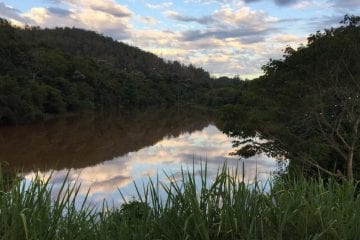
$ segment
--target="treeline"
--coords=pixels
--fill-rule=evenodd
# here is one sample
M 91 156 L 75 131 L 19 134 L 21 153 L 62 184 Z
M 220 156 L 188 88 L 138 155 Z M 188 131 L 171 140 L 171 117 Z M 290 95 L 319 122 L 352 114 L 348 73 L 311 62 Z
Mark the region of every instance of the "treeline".
M 283 156 L 290 160 L 290 172 L 307 172 L 308 176 L 321 174 L 351 179 L 360 177 L 360 147 L 359 143 L 360 127 L 360 17 L 346 15 L 340 27 L 328 29 L 309 36 L 307 45 L 295 49 L 286 47 L 283 60 L 270 60 L 268 64 L 263 67 L 264 75 L 253 81 L 246 82 L 238 102 L 225 107 L 223 112 L 225 121 L 224 130 L 232 135 L 243 137 L 242 141 L 237 142 L 237 146 L 241 146 L 236 153 L 245 156 L 249 156 L 264 151 L 272 155 Z M 269 141 L 256 141 L 255 136 Z
M 221 104 L 222 99 L 217 99 L 217 95 L 230 98 L 226 101 L 235 101 L 237 91 L 230 86 L 237 85 L 241 82 L 226 78 L 215 80 L 209 77 L 209 73 L 192 65 L 183 65 L 176 61 L 172 62 L 163 60 L 155 55 L 103 36 L 94 32 L 73 28 L 41 29 L 37 27 L 16 28 L 4 19 L 0 19 L 0 124 L 24 123 L 42 119 L 48 115 L 77 111 L 85 109 L 120 108 L 141 108 L 150 106 L 192 103 L 215 106 Z

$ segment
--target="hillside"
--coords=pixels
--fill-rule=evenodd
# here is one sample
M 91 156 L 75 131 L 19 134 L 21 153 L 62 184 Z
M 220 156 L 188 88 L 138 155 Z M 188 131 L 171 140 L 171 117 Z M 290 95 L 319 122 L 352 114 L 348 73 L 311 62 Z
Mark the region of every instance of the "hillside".
M 217 95 L 216 91 L 208 92 L 212 88 L 222 88 L 235 83 L 228 79 L 222 84 L 218 84 L 210 77 L 208 72 L 190 65 L 186 66 L 177 62 L 166 61 L 155 55 L 127 45 L 91 31 L 72 28 L 40 29 L 39 27 L 27 27 L 23 29 L 14 27 L 6 19 L 0 19 L 0 124 L 24 123 L 42 119 L 48 115 L 91 109 L 116 108 L 121 109 L 125 108 L 129 109 L 163 105 L 170 106 L 176 103 L 190 103 L 205 104 L 209 103 L 208 96 Z M 222 90 L 221 94 L 226 94 L 227 90 Z

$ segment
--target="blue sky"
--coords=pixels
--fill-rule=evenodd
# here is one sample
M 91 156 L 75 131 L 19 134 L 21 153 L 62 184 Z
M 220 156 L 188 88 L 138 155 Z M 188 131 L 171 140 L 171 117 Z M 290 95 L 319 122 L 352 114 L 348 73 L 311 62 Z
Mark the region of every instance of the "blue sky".
M 6 18 L 18 25 L 28 24 L 44 27 L 69 26 L 90 29 L 151 52 L 170 60 L 177 60 L 186 64 L 190 63 L 203 68 L 214 75 L 238 75 L 244 78 L 252 78 L 262 74 L 261 67 L 271 58 L 281 58 L 282 50 L 287 46 L 297 47 L 301 43 L 305 44 L 308 35 L 326 27 L 336 26 L 345 14 L 360 15 L 360 0 L 208 0 L 184 0 L 180 1 L 170 0 L 0 0 L 0 17 Z

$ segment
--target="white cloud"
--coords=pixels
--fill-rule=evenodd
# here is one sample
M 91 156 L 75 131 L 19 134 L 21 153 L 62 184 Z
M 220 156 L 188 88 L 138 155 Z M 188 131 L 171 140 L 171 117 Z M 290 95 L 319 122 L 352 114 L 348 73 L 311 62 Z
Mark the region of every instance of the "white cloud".
M 277 42 L 287 44 L 292 43 L 296 43 L 301 44 L 299 43 L 304 43 L 306 42 L 306 38 L 304 37 L 300 37 L 295 35 L 289 34 L 280 34 L 272 37 L 275 42 Z
M 146 3 L 146 6 L 151 9 L 163 9 L 171 7 L 173 4 L 173 2 L 164 2 L 156 4 Z
M 167 137 L 152 146 L 142 148 L 138 151 L 95 165 L 79 169 L 73 169 L 69 172 L 68 181 L 73 184 L 77 181 L 81 183 L 81 188 L 79 192 L 80 199 L 86 196 L 88 190 L 90 187 L 89 198 L 95 204 L 101 204 L 104 198 L 110 201 L 121 199 L 118 192 L 118 188 L 129 198 L 137 194 L 132 183 L 134 181 L 146 184 L 149 177 L 155 178 L 159 173 L 159 179 L 165 183 L 169 181 L 163 172 L 164 171 L 169 175 L 173 174 L 176 179 L 182 178 L 180 172 L 182 167 L 191 169 L 195 165 L 195 171 L 199 172 L 201 160 L 207 159 L 209 182 L 214 176 L 218 168 L 223 164 L 226 158 L 229 167 L 234 168 L 240 163 L 237 156 L 229 156 L 229 153 L 233 151 L 231 139 L 219 131 L 216 127 L 210 125 L 200 131 L 195 131 L 191 133 L 185 133 L 175 137 Z M 246 170 L 245 181 L 250 182 L 254 181 L 256 175 L 260 176 L 259 180 L 266 180 L 269 176 L 270 172 L 276 169 L 276 163 L 274 159 L 268 158 L 263 155 L 257 155 L 245 161 Z M 46 178 L 52 174 L 52 178 L 50 182 L 54 187 L 54 197 L 60 188 L 67 174 L 67 170 L 62 170 L 58 171 L 40 173 L 40 176 Z M 30 173 L 25 176 L 26 181 L 30 181 L 36 174 Z M 213 57 L 219 57 L 221 62 L 226 59 L 214 55 Z
M 53 0 L 53 2 L 66 4 L 76 8 L 89 8 L 95 11 L 105 12 L 106 13 L 112 15 L 116 17 L 129 17 L 133 14 L 132 13 L 128 8 L 120 4 L 113 0 Z
M 240 1 L 225 0 L 221 1 L 210 1 L 220 3 L 215 11 L 202 15 L 190 15 L 178 9 L 173 10 L 165 9 L 175 5 L 169 0 L 158 4 L 146 3 L 147 7 L 163 13 L 167 17 L 177 22 L 160 22 L 150 14 L 145 15 L 138 13 L 133 13 L 128 7 L 113 0 L 51 0 L 62 4 L 51 8 L 35 7 L 24 13 L 0 3 L 0 13 L 5 13 L 14 20 L 44 27 L 66 26 L 83 28 L 93 30 L 159 55 L 170 60 L 177 60 L 186 63 L 193 63 L 203 68 L 213 74 L 239 75 L 243 77 L 253 77 L 261 74 L 260 66 L 267 62 L 269 57 L 274 58 L 282 55 L 282 50 L 287 44 L 295 47 L 303 41 L 287 26 L 301 23 L 306 31 L 311 32 L 338 22 L 341 18 L 319 16 L 307 19 L 279 19 L 264 11 L 252 9 L 248 4 L 252 0 Z M 278 4 L 287 5 L 300 9 L 319 9 L 314 0 L 291 1 L 287 0 L 277 0 Z M 350 0 L 342 2 L 335 0 L 330 1 L 352 7 L 358 3 Z M 134 28 L 139 22 L 142 28 Z M 325 3 L 329 4 L 328 0 L 321 0 Z M 243 54 L 251 51 L 252 54 Z M 223 62 L 227 59 L 228 63 Z
M 166 58 L 173 60 L 180 60 L 186 63 L 192 63 L 218 75 L 238 75 L 251 78 L 259 75 L 261 66 L 268 61 L 268 52 L 260 48 L 265 47 L 273 51 L 279 49 L 277 45 L 271 44 L 259 44 L 273 40 L 270 36 L 277 31 L 275 27 L 279 20 L 262 11 L 255 11 L 241 4 L 239 4 L 235 7 L 223 6 L 211 14 L 207 15 L 194 17 L 185 15 L 175 11 L 165 11 L 164 14 L 168 17 L 179 22 L 188 23 L 194 22 L 200 24 L 199 28 L 192 29 L 183 31 L 179 30 L 174 32 L 162 32 L 157 34 L 164 36 L 157 38 L 163 40 L 160 42 L 155 41 L 150 46 L 146 36 L 155 34 L 148 32 L 141 32 L 146 37 L 135 44 L 147 49 Z M 247 51 L 251 51 L 254 55 L 248 54 L 242 54 Z
M 200 17 L 194 17 L 181 15 L 180 13 L 172 11 L 164 12 L 168 17 L 181 22 L 195 22 L 206 25 L 206 28 L 186 31 L 182 33 L 182 40 L 187 41 L 194 41 L 205 38 L 227 39 L 232 38 L 238 38 L 245 42 L 254 42 L 261 41 L 269 32 L 277 19 L 269 16 L 265 12 L 259 11 L 254 11 L 247 7 L 242 7 L 242 6 L 236 9 L 228 7 L 223 7 L 215 12 L 211 15 Z
M 65 4 L 69 6 L 69 9 L 53 8 L 33 8 L 29 11 L 22 14 L 27 19 L 29 19 L 32 25 L 38 25 L 42 27 L 63 27 L 65 26 L 82 28 L 94 30 L 110 36 L 118 40 L 125 39 L 129 37 L 131 30 L 130 18 L 133 14 L 128 8 L 119 4 L 112 0 L 101 1 L 95 0 L 81 0 L 77 1 L 73 0 L 56 0 L 56 2 Z
M 147 25 L 155 25 L 159 23 L 159 22 L 156 18 L 147 16 L 137 16 L 137 18 L 136 18 L 138 21 L 143 23 Z

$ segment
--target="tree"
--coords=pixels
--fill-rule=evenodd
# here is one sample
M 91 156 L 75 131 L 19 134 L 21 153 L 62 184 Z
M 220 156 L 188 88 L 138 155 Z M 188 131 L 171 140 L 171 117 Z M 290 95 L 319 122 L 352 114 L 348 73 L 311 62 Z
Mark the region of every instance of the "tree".
M 329 82 L 327 89 L 319 89 L 319 93 L 317 97 L 315 96 L 312 114 L 316 121 L 318 131 L 323 137 L 327 143 L 328 147 L 337 152 L 342 160 L 345 162 L 346 176 L 349 180 L 352 180 L 354 176 L 354 159 L 357 153 L 359 153 L 359 144 L 360 110 L 360 75 L 355 75 L 349 65 L 344 58 L 339 58 L 336 65 L 332 65 L 331 69 L 326 69 L 328 73 L 327 81 Z M 360 67 L 358 62 L 356 67 Z M 338 170 L 338 175 L 341 173 Z
M 251 82 L 242 94 L 242 102 L 238 107 L 228 108 L 227 113 L 243 123 L 228 128 L 227 133 L 241 137 L 246 137 L 241 141 L 236 142 L 236 146 L 240 147 L 237 152 L 243 156 L 254 154 L 265 151 L 273 155 L 280 153 L 290 160 L 290 169 L 306 171 L 306 175 L 317 175 L 319 171 L 325 174 L 352 179 L 360 176 L 360 151 L 359 136 L 360 114 L 360 34 L 359 17 L 345 16 L 343 23 L 347 25 L 336 28 L 327 29 L 310 36 L 307 47 L 302 46 L 296 50 L 286 47 L 284 59 L 278 60 L 270 60 L 268 64 L 263 67 L 265 74 L 256 80 Z M 229 114 L 230 111 L 237 111 L 237 114 Z M 268 141 L 257 141 L 259 137 Z

